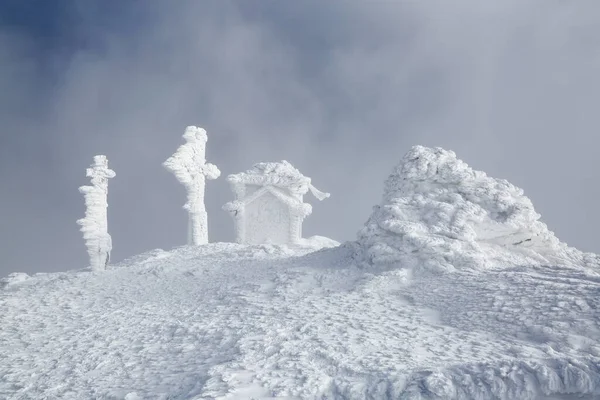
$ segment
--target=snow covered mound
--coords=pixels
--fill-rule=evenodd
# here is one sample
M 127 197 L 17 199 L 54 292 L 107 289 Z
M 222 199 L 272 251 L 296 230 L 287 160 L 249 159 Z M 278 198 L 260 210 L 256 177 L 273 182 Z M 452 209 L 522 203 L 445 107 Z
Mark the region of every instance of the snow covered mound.
M 505 180 L 490 178 L 483 172 L 473 170 L 465 163 L 457 158 L 454 152 L 438 148 L 415 146 L 404 157 L 386 181 L 381 205 L 376 206 L 365 226 L 357 235 L 364 260 L 372 265 L 393 264 L 430 269 L 479 268 L 492 266 L 496 262 L 514 261 L 517 255 L 527 257 L 528 262 L 542 263 L 548 261 L 545 257 L 562 257 L 568 250 L 540 220 L 531 202 L 520 189 Z

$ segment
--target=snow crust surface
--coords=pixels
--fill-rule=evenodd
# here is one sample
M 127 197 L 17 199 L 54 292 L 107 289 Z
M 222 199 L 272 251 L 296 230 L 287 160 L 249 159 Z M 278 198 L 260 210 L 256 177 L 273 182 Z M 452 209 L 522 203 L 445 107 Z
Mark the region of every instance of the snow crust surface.
M 3 281 L 0 295 L 0 398 L 5 399 L 532 399 L 600 399 L 600 264 L 596 255 L 582 253 L 559 242 L 539 220 L 530 203 L 518 188 L 469 169 L 451 153 L 438 149 L 414 148 L 387 181 L 384 197 L 355 242 L 341 245 L 319 236 L 304 240 L 302 246 L 214 244 L 148 252 L 101 271 L 86 270 L 36 275 L 13 274 Z

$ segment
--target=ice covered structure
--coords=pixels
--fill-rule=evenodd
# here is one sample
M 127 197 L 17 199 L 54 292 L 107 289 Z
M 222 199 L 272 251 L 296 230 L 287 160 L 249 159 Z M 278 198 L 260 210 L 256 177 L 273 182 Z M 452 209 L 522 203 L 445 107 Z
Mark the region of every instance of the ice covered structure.
M 252 169 L 242 173 L 229 175 L 228 180 L 235 195 L 235 200 L 224 205 L 223 209 L 231 214 L 234 220 L 236 239 L 237 243 L 254 244 L 268 243 L 277 244 L 297 244 L 301 242 L 302 236 L 302 222 L 312 211 L 311 205 L 303 202 L 303 196 L 309 191 L 320 201 L 331 195 L 320 191 L 311 184 L 311 179 L 303 175 L 286 160 L 279 162 L 264 162 L 256 164 Z
M 187 201 L 183 208 L 189 212 L 188 227 L 188 245 L 200 245 L 208 243 L 208 227 L 207 214 L 204 202 L 206 179 L 217 179 L 220 175 L 220 171 L 215 165 L 206 162 L 205 154 L 207 138 L 207 134 L 204 129 L 193 126 L 188 126 L 185 131 L 183 137 L 186 142 L 178 148 L 176 152 L 163 163 L 164 167 L 176 176 L 178 181 L 184 185 L 187 191 Z
M 381 204 L 374 207 L 373 213 L 358 234 L 360 256 L 368 265 L 395 265 L 431 269 L 477 268 L 489 266 L 518 254 L 542 260 L 545 255 L 556 254 L 558 250 L 566 248 L 540 220 L 531 202 L 520 189 L 505 180 L 488 177 L 484 172 L 473 170 L 464 162 L 457 158 L 454 152 L 438 148 L 415 146 L 403 158 L 385 182 L 384 193 Z
M 81 228 L 90 259 L 90 265 L 93 270 L 104 270 L 110 259 L 110 253 L 112 249 L 112 241 L 107 228 L 107 204 L 108 179 L 115 177 L 115 172 L 108 168 L 108 162 L 106 156 L 102 155 L 98 155 L 94 157 L 94 163 L 86 171 L 86 176 L 91 178 L 92 186 L 82 186 L 78 189 L 84 196 L 86 208 L 85 217 L 77 221 Z

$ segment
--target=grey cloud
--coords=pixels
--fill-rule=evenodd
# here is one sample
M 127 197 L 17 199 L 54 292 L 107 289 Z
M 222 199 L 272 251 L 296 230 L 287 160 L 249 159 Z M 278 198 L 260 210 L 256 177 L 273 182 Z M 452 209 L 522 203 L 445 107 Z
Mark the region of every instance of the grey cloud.
M 1 40 L 0 50 L 12 61 L 1 66 L 2 106 L 0 173 L 2 187 L 0 249 L 4 257 L 0 275 L 16 270 L 30 272 L 85 267 L 86 253 L 75 220 L 83 215 L 83 201 L 76 187 L 86 183 L 84 173 L 94 154 L 106 154 L 117 175 L 109 187 L 109 229 L 114 239 L 115 260 L 157 247 L 168 248 L 185 243 L 185 191 L 160 165 L 179 146 L 185 125 L 195 124 L 207 129 L 209 136 L 207 158 L 226 174 L 248 169 L 254 162 L 287 159 L 333 197 L 316 205 L 305 226 L 305 235 L 322 234 L 341 240 L 352 239 L 381 195 L 383 179 L 412 144 L 449 147 L 474 167 L 522 186 L 559 237 L 585 250 L 597 250 L 593 228 L 600 220 L 592 199 L 597 195 L 593 129 L 599 120 L 592 107 L 599 101 L 597 43 L 600 8 L 595 3 L 527 2 L 508 1 L 492 6 L 466 0 L 445 4 L 394 2 L 265 2 L 254 8 L 243 2 L 145 2 L 144 19 L 139 28 L 116 32 L 93 29 L 100 49 L 82 50 L 73 55 L 57 88 L 36 93 L 35 67 L 12 49 L 25 49 L 27 44 Z M 224 178 L 206 184 L 211 240 L 232 240 L 232 223 L 219 206 L 231 198 Z M 37 105 L 27 113 L 14 105 L 30 102 Z M 82 18 L 94 18 L 94 12 L 82 5 Z

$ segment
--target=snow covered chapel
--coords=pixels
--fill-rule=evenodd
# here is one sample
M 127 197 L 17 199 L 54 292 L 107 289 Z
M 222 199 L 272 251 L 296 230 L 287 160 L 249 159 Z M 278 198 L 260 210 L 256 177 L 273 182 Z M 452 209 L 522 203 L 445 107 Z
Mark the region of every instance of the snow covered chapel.
M 302 222 L 312 211 L 311 205 L 303 202 L 303 197 L 309 190 L 317 199 L 322 200 L 329 197 L 329 193 L 320 192 L 311 183 L 311 179 L 304 176 L 287 161 L 257 163 L 252 169 L 242 173 L 229 175 L 228 180 L 236 197 L 234 201 L 225 204 L 222 208 L 231 214 L 234 220 L 237 243 L 260 244 L 264 243 L 281 244 L 298 244 L 302 236 Z

